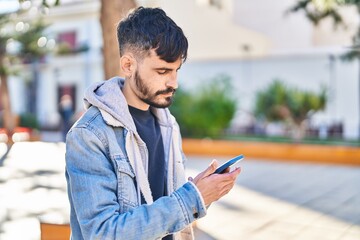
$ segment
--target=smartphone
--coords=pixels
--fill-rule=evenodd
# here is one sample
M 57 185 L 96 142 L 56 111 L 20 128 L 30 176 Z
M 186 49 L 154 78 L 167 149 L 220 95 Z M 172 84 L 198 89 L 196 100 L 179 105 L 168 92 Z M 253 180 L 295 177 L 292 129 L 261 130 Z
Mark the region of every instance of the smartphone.
M 244 159 L 244 156 L 242 155 L 238 155 L 240 156 L 237 156 L 229 160 L 216 169 L 217 170 L 213 173 L 220 174 L 224 173 L 224 172 L 227 168 L 240 161 Z

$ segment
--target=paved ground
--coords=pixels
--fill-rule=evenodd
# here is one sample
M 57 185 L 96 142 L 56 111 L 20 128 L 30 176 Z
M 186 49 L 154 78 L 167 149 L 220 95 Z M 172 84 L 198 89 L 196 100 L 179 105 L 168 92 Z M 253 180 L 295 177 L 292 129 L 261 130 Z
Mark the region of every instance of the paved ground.
M 207 217 L 199 221 L 198 227 L 215 239 L 286 240 L 292 239 L 299 240 L 360 240 L 360 167 L 351 167 L 294 163 L 289 164 L 282 162 L 266 161 L 251 159 L 246 159 L 242 164 L 242 173 L 239 177 L 237 186 L 224 198 L 210 207 Z M 203 169 L 206 165 L 206 158 L 192 156 L 188 164 L 190 169 Z
M 206 217 L 197 222 L 197 226 L 202 231 L 196 231 L 199 240 L 224 239 L 232 239 L 286 240 L 290 239 L 313 240 L 325 240 L 329 239 L 344 240 L 360 240 L 360 167 L 352 167 L 279 162 L 247 159 L 242 164 L 242 173 L 235 188 L 224 198 L 211 206 Z M 64 167 L 64 154 L 65 148 L 63 143 L 52 143 L 35 142 L 31 143 L 16 143 L 5 158 L 0 158 L 0 240 L 24 240 L 39 239 L 40 234 L 39 223 L 40 218 L 56 222 L 63 222 L 68 216 L 68 202 L 65 190 Z M 190 156 L 187 174 L 193 176 L 210 162 L 210 158 Z M 5 145 L 0 145 L 1 157 L 6 151 Z M 227 159 L 219 158 L 220 162 Z

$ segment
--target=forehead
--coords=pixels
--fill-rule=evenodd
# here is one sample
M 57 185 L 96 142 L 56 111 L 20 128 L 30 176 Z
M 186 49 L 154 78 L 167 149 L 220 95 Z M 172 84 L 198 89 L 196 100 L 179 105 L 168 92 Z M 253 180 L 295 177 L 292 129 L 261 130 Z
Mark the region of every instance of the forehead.
M 165 60 L 160 59 L 160 58 L 156 53 L 154 49 L 153 49 L 149 51 L 149 54 L 145 55 L 143 59 L 142 64 L 143 65 L 149 66 L 151 68 L 161 68 L 178 69 L 182 64 L 182 59 L 180 58 L 174 62 L 170 63 L 165 61 Z

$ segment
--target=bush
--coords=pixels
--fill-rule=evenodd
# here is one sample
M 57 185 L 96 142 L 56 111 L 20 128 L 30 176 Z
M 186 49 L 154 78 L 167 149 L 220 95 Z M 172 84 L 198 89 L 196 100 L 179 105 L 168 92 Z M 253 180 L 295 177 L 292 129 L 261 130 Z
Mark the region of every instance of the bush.
M 267 88 L 262 91 L 257 92 L 256 99 L 256 104 L 254 112 L 257 117 L 264 117 L 270 121 L 282 121 L 290 118 L 297 124 L 299 124 L 307 118 L 310 112 L 316 112 L 324 109 L 326 104 L 327 98 L 326 92 L 324 88 L 318 93 L 300 90 L 296 88 L 288 87 L 285 84 L 278 80 L 274 80 Z
M 194 91 L 190 92 L 183 90 L 178 90 L 176 93 L 175 100 L 170 109 L 177 120 L 184 136 L 199 137 L 219 137 L 225 128 L 227 128 L 235 113 L 236 109 L 236 100 L 230 96 L 232 88 L 229 76 L 221 75 L 212 79 L 208 82 L 204 81 L 206 84 L 199 88 L 194 89 Z
M 38 121 L 35 115 L 30 113 L 25 113 L 20 115 L 19 124 L 20 127 L 27 127 L 33 129 L 39 129 L 39 126 Z
M 269 86 L 261 91 L 257 92 L 254 112 L 256 117 L 264 119 L 270 122 L 282 121 L 289 125 L 292 130 L 293 138 L 296 139 L 301 139 L 304 135 L 304 123 L 312 114 L 325 108 L 327 99 L 326 89 L 323 87 L 319 93 L 301 90 L 293 87 L 289 87 L 279 80 L 274 80 Z

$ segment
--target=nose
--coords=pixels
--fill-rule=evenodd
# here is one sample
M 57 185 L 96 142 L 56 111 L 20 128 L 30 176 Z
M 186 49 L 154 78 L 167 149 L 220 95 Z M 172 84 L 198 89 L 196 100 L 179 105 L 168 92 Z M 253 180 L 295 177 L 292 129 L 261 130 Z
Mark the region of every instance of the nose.
M 177 89 L 178 87 L 177 76 L 177 72 L 176 72 L 172 74 L 171 75 L 169 79 L 168 79 L 166 83 L 166 87 L 170 87 L 174 89 Z

